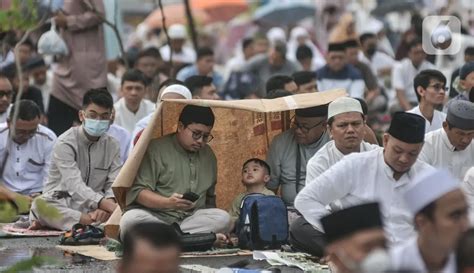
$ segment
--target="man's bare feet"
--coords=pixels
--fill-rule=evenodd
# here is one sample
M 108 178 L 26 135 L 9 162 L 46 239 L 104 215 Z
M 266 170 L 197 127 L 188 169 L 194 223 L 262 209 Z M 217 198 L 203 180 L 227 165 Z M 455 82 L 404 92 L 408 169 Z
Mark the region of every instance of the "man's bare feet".
M 28 228 L 30 230 L 39 230 L 43 228 L 43 226 L 38 222 L 40 221 L 34 220 L 33 220 L 31 224 Z
M 214 247 L 223 248 L 227 246 L 229 242 L 229 240 L 225 234 L 220 233 L 216 233 L 216 240 L 214 244 Z

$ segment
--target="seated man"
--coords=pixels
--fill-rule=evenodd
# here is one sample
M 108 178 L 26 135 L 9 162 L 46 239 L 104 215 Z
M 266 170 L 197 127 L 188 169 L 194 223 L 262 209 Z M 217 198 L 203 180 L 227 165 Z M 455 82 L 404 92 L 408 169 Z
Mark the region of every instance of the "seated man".
M 420 155 L 421 160 L 437 168 L 443 168 L 447 169 L 460 180 L 463 179 L 468 169 L 474 165 L 474 103 L 462 100 L 453 100 L 449 105 L 446 119 L 443 123 L 443 128 L 436 130 L 425 135 L 425 143 Z
M 429 165 L 417 159 L 423 145 L 425 128 L 425 120 L 418 115 L 404 112 L 397 112 L 393 117 L 390 127 L 384 137 L 384 147 L 362 153 L 355 153 L 345 156 L 339 161 L 304 187 L 295 199 L 295 207 L 310 225 L 302 225 L 299 232 L 292 227 L 292 232 L 307 240 L 313 240 L 312 244 L 302 244 L 297 246 L 311 253 L 319 253 L 323 245 L 320 220 L 328 211 L 327 206 L 339 199 L 343 208 L 364 202 L 378 201 L 381 205 L 383 215 L 386 220 L 385 230 L 389 241 L 393 243 L 398 243 L 415 235 L 412 220 L 409 212 L 402 199 L 402 194 L 412 182 L 415 177 L 424 170 L 433 169 Z
M 305 186 L 306 170 L 307 163 L 314 154 L 330 140 L 329 135 L 326 129 L 326 120 L 328 105 L 319 106 L 295 110 L 295 115 L 292 121 L 292 128 L 280 134 L 273 139 L 267 154 L 267 161 L 271 170 L 271 178 L 267 185 L 267 188 L 276 191 L 281 186 L 282 198 L 286 205 L 292 207 L 296 194 Z
M 141 223 L 138 225 L 133 226 L 123 239 L 123 256 L 119 264 L 117 271 L 119 273 L 151 272 L 160 273 L 175 273 L 180 272 L 179 267 L 181 250 L 180 239 L 175 230 L 171 227 L 161 223 Z
M 193 100 L 194 99 L 220 100 L 220 99 L 217 93 L 216 87 L 213 83 L 211 77 L 206 76 L 194 75 L 196 76 L 191 76 L 185 80 L 184 84 L 191 92 Z
M 183 108 L 180 115 L 177 132 L 151 140 L 140 166 L 133 184 L 126 196 L 126 208 L 120 222 L 121 236 L 122 238 L 134 224 L 145 222 L 156 222 L 169 224 L 178 223 L 183 232 L 207 232 L 224 233 L 228 231 L 230 224 L 230 218 L 228 213 L 215 207 L 215 187 L 217 180 L 217 163 L 214 153 L 208 144 L 212 139 L 211 131 L 214 124 L 214 114 L 210 108 L 188 105 Z M 193 192 L 199 198 L 191 200 L 183 198 L 184 193 Z
M 283 75 L 275 75 L 268 79 L 265 86 L 267 95 L 276 90 L 285 90 L 290 92 L 293 94 L 297 93 L 298 87 L 293 78 L 289 76 Z
M 322 218 L 321 223 L 325 233 L 325 238 L 327 245 L 325 248 L 325 253 L 338 272 L 344 273 L 369 272 L 383 272 L 390 267 L 390 260 L 386 248 L 386 240 L 383 228 L 382 217 L 378 203 L 366 203 L 344 209 L 333 213 Z M 376 263 L 373 263 L 374 258 L 377 258 Z
M 79 111 L 79 118 L 83 125 L 71 128 L 59 137 L 54 147 L 49 177 L 44 187 L 42 198 L 51 206 L 57 208 L 61 215 L 61 219 L 48 219 L 38 213 L 38 208 L 34 201 L 30 214 L 31 229 L 38 229 L 43 226 L 63 230 L 69 230 L 76 223 L 87 224 L 106 222 L 117 206 L 114 197 L 111 186 L 121 168 L 120 149 L 118 142 L 106 133 L 111 123 L 113 107 L 113 101 L 109 92 L 105 89 L 92 89 L 85 93 L 83 100 L 83 109 Z
M 296 84 L 298 89 L 295 93 L 299 94 L 304 93 L 311 93 L 318 92 L 317 88 L 316 79 L 316 75 L 314 72 L 308 71 L 300 71 L 299 72 L 295 72 L 292 76 Z
M 467 230 L 469 226 L 468 215 L 468 204 L 464 195 L 459 186 L 460 182 L 455 178 L 446 170 L 431 170 L 421 175 L 409 189 L 405 192 L 404 197 L 405 203 L 410 211 L 414 220 L 414 224 L 418 232 L 417 236 L 391 249 L 392 266 L 394 270 L 410 270 L 410 272 L 456 272 L 456 267 L 454 251 L 463 232 Z
M 55 133 L 46 127 L 39 124 L 41 115 L 39 107 L 32 100 L 21 100 L 13 106 L 6 123 L 0 123 L 0 174 L 5 186 L 12 191 L 20 194 L 33 196 L 38 195 L 43 191 L 43 185 L 47 180 L 54 143 L 56 139 Z M 15 124 L 13 124 L 13 115 L 16 107 L 18 110 L 18 116 Z

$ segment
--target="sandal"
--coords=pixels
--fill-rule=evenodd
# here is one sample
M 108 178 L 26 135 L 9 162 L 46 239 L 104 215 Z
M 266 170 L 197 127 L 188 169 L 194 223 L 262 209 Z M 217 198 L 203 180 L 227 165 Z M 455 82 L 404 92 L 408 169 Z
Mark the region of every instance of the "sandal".
M 100 242 L 105 236 L 104 232 L 101 229 L 91 225 L 84 225 L 78 223 L 73 226 L 71 230 L 63 234 L 60 240 L 60 245 L 96 245 L 100 243 Z

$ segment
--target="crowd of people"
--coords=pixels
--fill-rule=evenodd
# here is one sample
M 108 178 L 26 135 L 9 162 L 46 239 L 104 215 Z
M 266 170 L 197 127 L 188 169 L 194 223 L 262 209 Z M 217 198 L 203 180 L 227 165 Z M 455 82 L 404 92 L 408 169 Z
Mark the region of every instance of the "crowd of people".
M 344 35 L 337 35 L 335 26 L 326 45 L 316 44 L 306 28 L 299 26 L 291 28 L 288 42 L 283 28 L 272 28 L 264 35 L 258 33 L 240 40 L 240 51 L 221 67 L 215 64 L 214 48 L 206 46 L 190 48 L 186 26 L 175 24 L 168 28 L 169 43 L 161 45 L 135 45 L 108 71 L 104 50 L 103 26 L 99 15 L 103 8 L 102 0 L 94 0 L 96 9 L 92 11 L 78 1 L 65 1 L 63 11 L 53 17 L 70 52 L 49 64 L 36 51 L 36 44 L 28 40 L 20 45 L 19 55 L 0 61 L 0 191 L 13 201 L 21 195 L 31 201 L 29 215 L 30 229 L 50 228 L 67 231 L 76 223 L 91 225 L 105 223 L 118 206 L 111 187 L 141 134 L 152 118 L 156 103 L 164 99 L 184 99 L 227 100 L 283 97 L 343 88 L 348 94 L 325 105 L 294 110 L 290 128 L 273 138 L 265 158 L 252 158 L 242 163 L 242 182 L 246 192 L 236 194 L 230 208 L 216 208 L 217 159 L 209 143 L 213 140 L 212 131 L 216 117 L 210 107 L 186 105 L 180 113 L 176 132 L 151 140 L 127 196 L 120 224 L 120 237 L 125 246 L 123 262 L 119 269 L 126 273 L 137 266 L 145 268 L 150 264 L 175 268 L 179 263 L 179 238 L 168 227 L 176 222 L 183 232 L 199 233 L 213 232 L 217 234 L 216 245 L 229 244 L 240 212 L 239 207 L 246 194 L 280 195 L 287 207 L 290 226 L 289 242 L 294 249 L 328 259 L 341 272 L 374 272 L 381 269 L 373 266 L 388 265 L 382 269 L 428 272 L 468 272 L 474 268 L 472 256 L 474 213 L 470 208 L 474 203 L 474 47 L 465 47 L 465 63 L 448 75 L 435 66 L 432 59 L 425 52 L 414 24 L 396 51 L 384 40 L 382 28 L 356 34 L 350 31 L 350 16 L 343 15 Z M 62 217 L 53 219 L 43 216 L 37 202 L 38 198 L 57 209 Z M 23 92 L 20 100 L 13 101 L 20 88 L 20 74 Z M 196 199 L 183 198 L 186 192 L 196 193 Z M 18 71 L 13 60 L 20 60 L 22 71 Z M 386 130 L 378 125 L 386 116 Z M 167 260 L 153 258 L 167 252 Z

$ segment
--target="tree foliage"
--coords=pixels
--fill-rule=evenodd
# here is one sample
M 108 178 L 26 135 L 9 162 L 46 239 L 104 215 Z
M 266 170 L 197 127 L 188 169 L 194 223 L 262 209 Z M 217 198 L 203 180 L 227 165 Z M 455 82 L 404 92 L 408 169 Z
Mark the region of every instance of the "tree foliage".
M 26 30 L 33 27 L 37 24 L 39 20 L 38 11 L 38 0 L 12 0 L 9 8 L 0 10 L 0 32 L 4 32 L 14 30 Z

